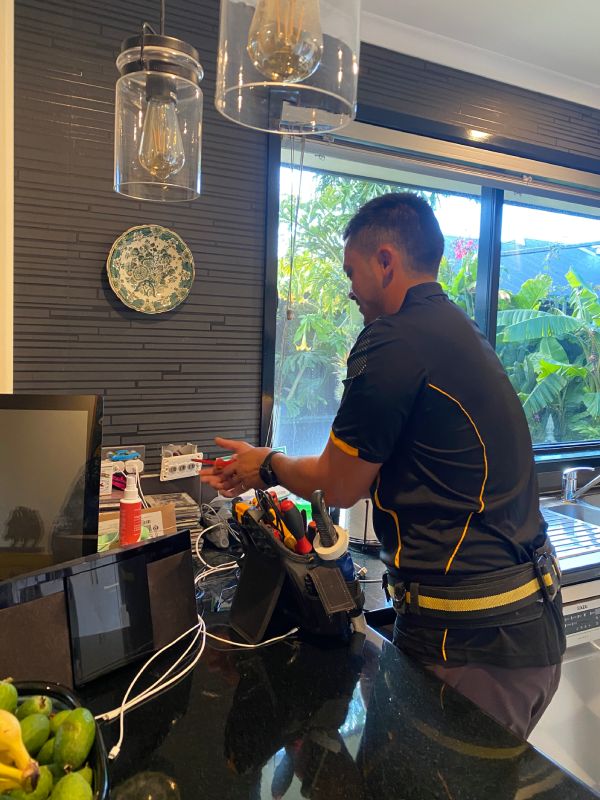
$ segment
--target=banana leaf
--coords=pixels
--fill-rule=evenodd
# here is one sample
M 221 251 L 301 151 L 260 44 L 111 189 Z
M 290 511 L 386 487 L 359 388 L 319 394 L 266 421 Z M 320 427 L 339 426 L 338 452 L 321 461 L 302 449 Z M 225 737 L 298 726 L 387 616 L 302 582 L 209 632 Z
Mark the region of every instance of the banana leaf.
M 540 381 L 528 396 L 523 404 L 524 409 L 527 415 L 531 415 L 538 413 L 551 406 L 558 401 L 560 393 L 566 384 L 568 380 L 559 373 L 552 373 Z
M 596 392 L 591 392 L 583 395 L 583 402 L 586 407 L 587 411 L 592 417 L 596 418 L 600 417 L 600 393 Z M 598 429 L 596 438 L 600 438 L 600 426 Z
M 560 337 L 580 330 L 585 325 L 582 321 L 560 313 L 552 313 L 529 309 L 516 309 L 498 312 L 498 325 L 502 327 L 499 339 L 504 342 L 517 342 L 537 340 L 547 337 Z

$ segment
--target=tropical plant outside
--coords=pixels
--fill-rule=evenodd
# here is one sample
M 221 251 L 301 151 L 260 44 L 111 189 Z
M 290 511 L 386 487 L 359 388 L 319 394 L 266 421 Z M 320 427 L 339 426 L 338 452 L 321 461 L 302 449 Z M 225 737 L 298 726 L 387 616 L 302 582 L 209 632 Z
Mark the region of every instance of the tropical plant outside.
M 290 282 L 292 247 L 288 244 L 279 259 L 278 291 L 279 297 L 275 391 L 277 407 L 274 442 L 297 454 L 317 451 L 322 447 L 340 399 L 347 355 L 362 327 L 362 319 L 354 303 L 348 299 L 349 283 L 342 269 L 342 232 L 347 222 L 360 206 L 377 195 L 404 189 L 396 185 L 330 174 L 315 175 L 310 198 L 299 201 L 293 271 Z M 552 276 L 543 272 L 524 281 L 517 291 L 500 290 L 496 350 L 523 404 L 535 444 L 600 439 L 600 306 L 597 288 L 586 283 L 572 268 L 565 268 L 565 286 L 557 286 Z M 477 239 L 447 237 L 447 247 L 440 266 L 439 280 L 449 297 L 474 318 L 477 271 Z M 288 228 L 294 216 L 296 199 L 286 194 L 281 199 L 280 225 Z M 440 193 L 422 190 L 421 194 L 435 206 Z

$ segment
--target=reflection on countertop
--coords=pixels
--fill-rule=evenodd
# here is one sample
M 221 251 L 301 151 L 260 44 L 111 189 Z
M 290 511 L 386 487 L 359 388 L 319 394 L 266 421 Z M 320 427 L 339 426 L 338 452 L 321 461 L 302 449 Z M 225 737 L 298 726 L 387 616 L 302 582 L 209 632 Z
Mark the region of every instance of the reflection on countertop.
M 564 657 L 560 685 L 540 722 L 529 737 L 529 742 L 600 794 L 600 760 L 598 756 L 598 742 L 600 738 L 600 641 L 584 643 L 568 649 Z
M 256 651 L 235 651 L 216 643 L 209 644 L 196 669 L 177 686 L 127 715 L 125 744 L 120 757 L 110 766 L 113 790 L 141 772 L 140 780 L 156 780 L 157 772 L 176 786 L 182 800 L 261 799 L 365 800 L 386 798 L 457 800 L 540 798 L 547 800 L 592 798 L 590 791 L 442 683 L 371 631 L 361 657 L 353 657 L 345 646 L 317 646 L 309 641 L 290 640 Z M 83 693 L 85 702 L 97 713 L 117 706 L 134 670 L 126 670 L 89 685 Z M 224 614 L 206 614 L 207 625 L 226 636 L 231 632 L 223 623 Z M 118 725 L 103 727 L 108 748 L 118 736 Z M 162 670 L 157 666 L 149 680 Z

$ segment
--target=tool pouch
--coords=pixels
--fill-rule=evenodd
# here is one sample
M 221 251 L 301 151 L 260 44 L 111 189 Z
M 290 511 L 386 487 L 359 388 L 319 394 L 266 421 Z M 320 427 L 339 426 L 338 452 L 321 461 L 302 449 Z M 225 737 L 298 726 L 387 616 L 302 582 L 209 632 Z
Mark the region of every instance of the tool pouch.
M 258 508 L 250 508 L 243 514 L 239 531 L 244 553 L 240 566 L 241 574 L 230 612 L 230 624 L 245 641 L 255 644 L 263 640 L 268 630 L 269 636 L 285 632 L 296 626 L 305 633 L 320 637 L 350 638 L 354 626 L 351 622 L 361 620 L 364 597 L 359 580 L 345 581 L 336 562 L 324 562 L 314 553 L 300 555 L 291 551 L 272 535 L 267 526 L 261 524 L 262 511 Z

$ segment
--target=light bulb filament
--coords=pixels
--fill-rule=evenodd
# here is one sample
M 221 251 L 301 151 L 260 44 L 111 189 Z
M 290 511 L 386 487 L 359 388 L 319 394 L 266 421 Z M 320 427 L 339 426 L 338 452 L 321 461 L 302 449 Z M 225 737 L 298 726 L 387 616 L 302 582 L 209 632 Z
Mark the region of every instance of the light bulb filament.
M 161 76 L 152 76 L 147 85 L 147 106 L 145 112 L 138 154 L 139 162 L 149 174 L 161 181 L 165 181 L 180 171 L 185 163 L 185 150 L 177 113 L 175 93 L 168 80 Z
M 323 40 L 319 12 L 319 0 L 259 0 L 249 30 L 247 51 L 255 67 L 270 80 L 281 82 L 298 82 L 310 76 L 319 66 L 323 50 Z

